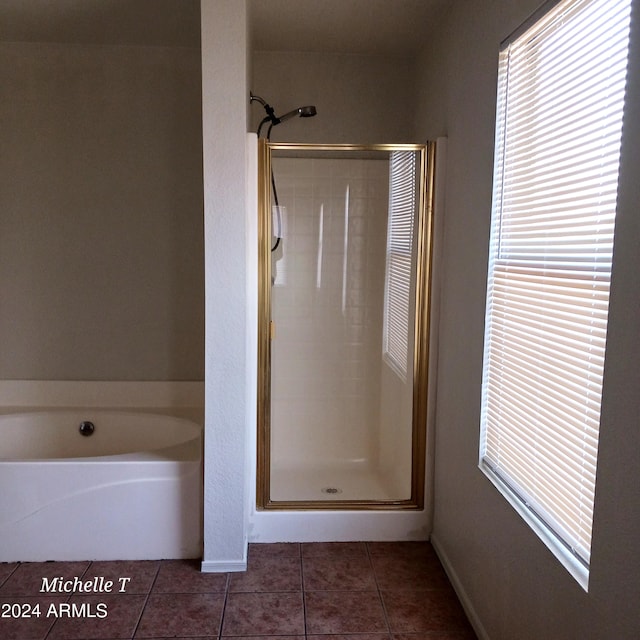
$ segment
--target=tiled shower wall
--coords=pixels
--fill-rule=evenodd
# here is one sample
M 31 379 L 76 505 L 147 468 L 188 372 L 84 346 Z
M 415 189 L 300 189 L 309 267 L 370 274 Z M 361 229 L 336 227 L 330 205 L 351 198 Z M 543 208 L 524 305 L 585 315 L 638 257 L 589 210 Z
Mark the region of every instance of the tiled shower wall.
M 410 461 L 410 428 L 397 413 L 397 389 L 382 389 L 383 381 L 390 376 L 382 356 L 382 342 L 389 171 L 387 159 L 336 159 L 274 158 L 274 171 L 279 202 L 286 207 L 283 242 L 273 254 L 272 317 L 276 327 L 272 348 L 272 468 L 321 467 L 394 468 L 402 458 Z M 404 385 L 391 374 L 391 385 Z M 408 451 L 399 455 L 396 448 Z

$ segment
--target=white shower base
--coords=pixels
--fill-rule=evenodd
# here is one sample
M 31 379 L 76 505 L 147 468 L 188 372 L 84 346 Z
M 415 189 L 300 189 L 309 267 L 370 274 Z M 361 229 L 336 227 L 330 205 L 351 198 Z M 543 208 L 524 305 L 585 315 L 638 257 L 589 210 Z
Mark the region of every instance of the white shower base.
M 349 500 L 384 501 L 408 499 L 410 495 L 410 486 L 403 490 L 398 488 L 393 478 L 371 465 L 355 464 L 340 464 L 311 466 L 273 465 L 271 472 L 271 499 L 277 501 L 322 501 Z

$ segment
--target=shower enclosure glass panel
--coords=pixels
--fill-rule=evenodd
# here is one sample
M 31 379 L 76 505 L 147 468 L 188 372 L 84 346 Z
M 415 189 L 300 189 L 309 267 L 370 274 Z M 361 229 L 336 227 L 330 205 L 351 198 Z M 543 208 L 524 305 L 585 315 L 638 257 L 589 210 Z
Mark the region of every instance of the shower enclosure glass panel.
M 261 141 L 262 208 L 261 241 L 261 356 L 258 502 L 263 507 L 305 506 L 318 508 L 389 506 L 415 508 L 421 505 L 424 480 L 424 410 L 416 392 L 426 396 L 426 348 L 430 223 L 426 215 L 428 147 L 417 145 L 363 147 L 269 144 Z

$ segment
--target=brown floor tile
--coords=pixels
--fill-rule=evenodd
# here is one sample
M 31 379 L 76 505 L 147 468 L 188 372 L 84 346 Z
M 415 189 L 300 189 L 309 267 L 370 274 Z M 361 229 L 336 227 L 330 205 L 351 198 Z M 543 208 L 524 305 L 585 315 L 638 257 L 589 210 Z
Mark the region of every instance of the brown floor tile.
M 305 591 L 352 590 L 359 590 L 364 591 L 377 589 L 372 567 L 368 556 L 303 557 L 303 578 Z
M 400 542 L 367 542 L 369 553 L 372 557 L 377 556 L 382 556 L 400 558 L 409 558 L 438 559 L 431 544 L 425 541 L 402 541 Z
M 267 557 L 277 557 L 300 558 L 300 543 L 251 543 L 248 547 L 248 560 L 251 561 L 253 559 Z
M 11 574 L 18 566 L 18 563 L 0 563 L 0 587 L 3 583 Z
M 385 555 L 373 555 L 371 558 L 378 588 L 382 590 L 397 590 L 406 589 L 410 590 L 440 588 L 449 588 L 450 584 L 445 572 L 437 559 L 428 555 L 413 557 L 398 555 L 389 557 Z
M 0 618 L 0 639 L 5 640 L 43 640 L 54 623 L 56 619 L 48 616 L 50 604 L 56 607 L 67 600 L 68 596 L 59 596 L 24 597 L 4 596 L 0 597 L 0 605 L 5 604 L 21 605 L 19 609 L 14 612 L 20 617 Z M 39 616 L 37 610 L 35 605 L 39 605 Z M 28 605 L 28 609 L 22 607 Z
M 93 561 L 82 579 L 89 579 L 95 576 L 114 581 L 113 593 L 121 593 L 120 589 L 124 588 L 124 594 L 148 594 L 160 567 L 160 561 Z M 131 578 L 122 582 L 120 578 Z
M 124 594 L 112 595 L 73 596 L 67 605 L 79 607 L 71 610 L 72 618 L 60 612 L 61 616 L 56 622 L 46 640 L 86 640 L 123 638 L 128 639 L 132 637 L 146 601 L 145 595 L 128 595 Z M 106 605 L 106 616 L 98 617 L 100 611 L 105 609 Z
M 386 591 L 381 593 L 392 633 L 441 632 L 451 633 L 468 632 L 470 627 L 463 610 L 453 590 L 449 588 L 418 591 Z
M 251 558 L 248 563 L 247 571 L 230 574 L 229 592 L 265 592 L 302 591 L 301 563 L 299 558 L 276 557 L 265 557 Z
M 222 632 L 222 636 L 267 635 L 281 635 L 304 634 L 304 610 L 302 597 L 301 593 L 229 593 L 227 599 Z
M 218 637 L 224 603 L 224 594 L 216 593 L 201 593 L 157 594 L 152 593 L 149 598 L 134 638 L 174 638 L 179 636 L 192 637 Z
M 41 590 L 43 578 L 52 578 L 61 575 L 66 581 L 83 575 L 89 565 L 89 562 L 32 562 L 28 563 L 20 563 L 18 567 L 4 583 L 0 589 L 0 595 L 4 596 L 11 595 L 21 595 L 30 596 L 41 595 Z M 62 594 L 50 593 L 50 595 L 63 595 L 69 597 L 69 593 Z
M 307 634 L 339 634 L 388 632 L 388 629 L 378 591 L 312 591 L 305 593 L 306 619 Z
M 153 593 L 193 593 L 224 592 L 227 587 L 227 573 L 203 573 L 200 569 L 200 561 L 194 560 L 166 560 L 161 562 L 157 577 L 152 589 Z
M 475 640 L 475 636 L 431 544 L 419 542 L 373 543 L 312 543 L 250 544 L 248 571 L 229 574 L 201 573 L 199 560 L 18 563 L 0 563 L 0 601 L 21 604 L 40 603 L 40 617 L 0 620 L 0 640 L 129 640 L 134 631 L 136 639 L 155 640 L 217 640 L 221 630 L 221 640 L 335 640 Z M 114 594 L 40 593 L 43 578 L 59 577 L 68 580 L 79 577 L 83 582 L 97 576 L 114 581 Z M 52 602 L 56 613 L 61 603 L 94 604 L 107 603 L 107 618 L 58 618 L 46 615 Z M 130 577 L 123 594 L 117 592 L 123 577 Z
M 302 557 L 329 557 L 358 556 L 367 555 L 367 550 L 366 543 L 362 542 L 318 542 L 314 543 L 302 543 L 301 547 Z

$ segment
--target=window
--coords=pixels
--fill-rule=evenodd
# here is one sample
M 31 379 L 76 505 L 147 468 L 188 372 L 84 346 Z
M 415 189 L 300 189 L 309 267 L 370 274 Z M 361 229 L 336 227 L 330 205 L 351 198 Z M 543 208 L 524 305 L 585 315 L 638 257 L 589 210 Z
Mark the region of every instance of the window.
M 416 153 L 412 151 L 393 151 L 390 155 L 389 200 L 387 241 L 383 341 L 383 353 L 386 360 L 402 380 L 406 380 L 408 365 L 408 350 L 410 323 L 410 307 L 411 303 L 414 224 L 414 218 L 416 210 Z
M 563 0 L 507 42 L 500 52 L 493 203 L 484 354 L 480 466 L 585 588 L 588 580 L 602 381 L 605 348 L 628 43 L 630 0 Z

